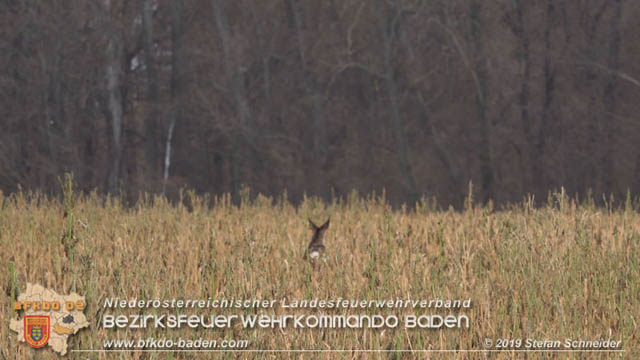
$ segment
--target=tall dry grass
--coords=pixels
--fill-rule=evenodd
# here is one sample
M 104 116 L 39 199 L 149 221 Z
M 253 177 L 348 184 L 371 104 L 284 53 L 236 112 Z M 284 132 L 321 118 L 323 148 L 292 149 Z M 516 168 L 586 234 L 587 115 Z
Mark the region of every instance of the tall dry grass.
M 31 281 L 63 293 L 76 292 L 87 297 L 86 314 L 92 325 L 71 338 L 70 349 L 101 349 L 103 338 L 168 338 L 249 339 L 251 349 L 482 349 L 483 338 L 586 339 L 612 338 L 622 340 L 625 354 L 554 354 L 527 353 L 419 354 L 431 358 L 570 358 L 638 358 L 640 314 L 640 215 L 628 205 L 619 209 L 597 208 L 588 202 L 579 204 L 561 192 L 550 197 L 546 205 L 536 209 L 531 199 L 502 211 L 476 206 L 468 199 L 465 212 L 435 210 L 429 202 L 422 202 L 413 210 L 391 208 L 381 196 L 353 196 L 327 204 L 308 197 L 296 208 L 284 196 L 276 200 L 258 195 L 253 201 L 245 194 L 241 205 L 233 206 L 228 196 L 207 199 L 188 192 L 174 206 L 161 197 L 145 196 L 135 207 L 125 208 L 117 198 L 105 199 L 97 195 L 70 195 L 70 187 L 63 201 L 36 194 L 0 195 L 0 266 L 1 271 L 0 352 L 5 359 L 58 358 L 51 350 L 36 351 L 16 341 L 16 334 L 9 330 L 9 319 L 15 315 L 10 303 Z M 102 314 L 167 313 L 171 310 L 105 310 L 102 306 L 106 297 L 153 299 L 261 298 L 266 299 L 390 299 L 402 298 L 421 299 L 472 299 L 472 308 L 452 312 L 470 316 L 470 329 L 417 330 L 400 328 L 383 330 L 244 329 L 239 325 L 223 330 L 109 330 L 99 327 Z M 71 353 L 72 358 L 164 359 L 253 357 L 411 358 L 419 355 L 406 353 L 363 353 L 297 354 L 232 353 L 228 354 L 138 353 Z M 311 235 L 306 218 L 322 221 L 330 215 L 331 224 L 325 238 L 328 260 L 317 272 L 301 258 Z M 326 310 L 330 313 L 449 314 L 447 310 L 370 309 L 366 310 Z M 244 309 L 207 310 L 218 313 L 300 314 L 314 311 L 275 308 L 266 310 Z M 208 311 L 179 310 L 190 315 Z

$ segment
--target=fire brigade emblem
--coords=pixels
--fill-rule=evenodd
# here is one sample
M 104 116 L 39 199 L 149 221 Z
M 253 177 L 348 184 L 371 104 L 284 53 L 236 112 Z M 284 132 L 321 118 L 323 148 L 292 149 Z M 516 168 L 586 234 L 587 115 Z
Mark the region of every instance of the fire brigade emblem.
M 25 315 L 24 318 L 24 336 L 25 340 L 31 347 L 36 348 L 40 348 L 44 346 L 48 343 L 50 335 L 50 316 L 45 316 Z

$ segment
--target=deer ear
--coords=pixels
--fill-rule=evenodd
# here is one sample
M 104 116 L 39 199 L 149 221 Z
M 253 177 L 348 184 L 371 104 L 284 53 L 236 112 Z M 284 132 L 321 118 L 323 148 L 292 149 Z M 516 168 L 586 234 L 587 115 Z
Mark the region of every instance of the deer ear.
M 315 231 L 316 230 L 319 228 L 316 224 L 311 221 L 311 219 L 308 219 L 310 228 Z

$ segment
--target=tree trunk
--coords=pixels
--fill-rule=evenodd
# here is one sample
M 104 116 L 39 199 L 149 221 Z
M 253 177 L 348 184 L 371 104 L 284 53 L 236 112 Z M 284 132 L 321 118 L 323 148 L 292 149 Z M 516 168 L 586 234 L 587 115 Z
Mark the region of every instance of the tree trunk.
M 534 186 L 539 187 L 543 187 L 545 183 L 545 172 L 544 159 L 545 141 L 548 133 L 549 119 L 551 115 L 551 108 L 553 100 L 553 94 L 555 86 L 555 70 L 553 67 L 551 57 L 551 33 L 553 21 L 554 5 L 555 0 L 547 0 L 546 13 L 546 19 L 544 33 L 544 56 L 543 75 L 544 85 L 543 106 L 535 146 L 533 160 L 533 172 Z M 541 192 L 549 189 L 541 188 Z
M 299 0 L 289 0 L 293 14 L 297 41 L 298 54 L 301 66 L 303 84 L 306 95 L 311 101 L 312 107 L 311 111 L 312 125 L 311 129 L 312 133 L 312 142 L 310 162 L 309 174 L 311 179 L 307 182 L 312 184 L 316 191 L 318 191 L 324 196 L 328 196 L 328 189 L 323 178 L 323 173 L 325 168 L 327 151 L 326 132 L 326 127 L 322 101 L 322 96 L 317 89 L 309 67 L 307 65 L 308 59 L 306 55 L 306 44 L 303 19 L 304 15 L 302 5 Z
M 524 154 L 523 164 L 532 164 L 536 155 L 534 141 L 531 137 L 529 111 L 529 91 L 531 72 L 530 41 L 525 22 L 523 6 L 519 0 L 514 0 L 516 21 L 512 24 L 512 31 L 518 39 L 519 44 L 518 59 L 520 63 L 521 71 L 521 81 L 519 97 L 518 99 L 519 103 L 522 127 L 525 144 L 531 144 L 520 153 Z M 525 192 L 531 192 L 531 176 L 527 172 L 533 170 L 533 166 L 523 166 L 522 179 L 523 188 Z
M 471 36 L 472 43 L 475 45 L 475 60 L 473 64 L 477 78 L 476 97 L 477 120 L 479 124 L 480 140 L 478 151 L 478 157 L 481 169 L 482 193 L 483 202 L 486 202 L 493 197 L 493 185 L 494 177 L 491 156 L 491 148 L 490 125 L 487 115 L 487 76 L 486 51 L 482 31 L 483 21 L 481 13 L 481 0 L 473 0 L 470 6 Z
M 143 136 L 144 142 L 144 149 L 146 164 L 143 174 L 143 178 L 148 182 L 156 179 L 157 161 L 158 163 L 157 148 L 158 108 L 158 95 L 157 76 L 154 53 L 153 30 L 153 10 L 151 0 L 142 0 L 142 39 L 144 55 L 144 61 L 147 84 L 146 91 L 146 116 L 144 122 L 144 132 Z
M 163 177 L 162 190 L 162 194 L 165 195 L 168 178 L 170 173 L 172 140 L 175 127 L 182 114 L 182 105 L 181 98 L 183 95 L 183 78 L 184 64 L 183 35 L 183 13 L 184 5 L 183 0 L 173 0 L 171 11 L 171 23 L 172 29 L 171 33 L 172 41 L 172 60 L 171 81 L 170 85 L 171 89 L 171 102 L 170 117 L 165 148 L 165 156 Z
M 47 56 L 43 54 L 40 54 L 40 62 L 42 77 L 43 79 L 47 79 L 46 86 L 42 88 L 42 102 L 47 138 L 47 149 L 49 157 L 52 164 L 58 164 L 58 143 L 55 129 L 59 126 L 57 116 L 57 112 L 55 109 L 55 94 L 54 94 L 56 86 L 54 83 L 57 79 L 57 75 L 53 73 L 57 71 L 56 60 L 55 58 L 51 66 Z M 52 110 L 52 101 L 54 105 Z
M 586 144 L 588 157 L 581 172 L 584 174 L 589 174 L 589 179 L 584 176 L 576 180 L 580 191 L 585 191 L 592 188 L 595 194 L 603 194 L 606 190 L 602 180 L 607 176 L 603 173 L 604 167 L 601 163 L 605 157 L 600 154 L 606 153 L 606 145 L 603 139 L 601 114 L 598 114 L 598 102 L 596 96 L 590 96 L 588 99 L 587 111 L 585 115 L 585 119 L 588 123 L 587 130 L 587 140 Z M 601 50 L 597 41 L 598 27 L 607 9 L 611 2 L 610 0 L 602 0 L 593 14 L 591 10 L 594 6 L 594 2 L 585 2 L 583 10 L 585 19 L 582 23 L 583 28 L 586 39 L 586 46 L 584 49 L 584 56 L 588 64 L 598 63 L 598 54 Z M 592 66 L 585 67 L 585 76 L 586 80 L 584 86 L 593 89 L 599 87 L 597 69 Z
M 108 43 L 106 51 L 107 62 L 106 69 L 107 95 L 108 99 L 107 103 L 111 126 L 111 161 L 107 183 L 107 191 L 112 194 L 116 194 L 119 192 L 120 172 L 122 153 L 122 141 L 121 137 L 123 124 L 123 102 L 121 90 L 124 70 L 124 63 L 123 59 L 124 49 L 122 34 L 113 26 L 108 26 L 107 34 L 108 38 Z
M 244 160 L 247 156 L 248 142 L 250 143 L 253 136 L 251 110 L 246 97 L 246 91 L 244 85 L 244 72 L 240 71 L 237 66 L 238 60 L 234 58 L 231 48 L 231 31 L 228 23 L 228 19 L 224 7 L 224 0 L 213 0 L 214 16 L 221 40 L 223 52 L 223 56 L 224 68 L 234 101 L 237 119 L 233 132 L 233 148 L 231 156 L 231 168 L 232 196 L 236 202 L 238 199 L 240 182 L 242 177 L 243 165 Z
M 442 142 L 438 139 L 438 135 L 432 123 L 429 118 L 429 114 L 426 102 L 421 92 L 417 91 L 418 100 L 422 107 L 422 111 L 425 122 L 424 124 L 426 133 L 432 140 L 438 158 L 446 169 L 449 180 L 454 186 L 455 190 L 454 198 L 457 199 L 458 195 L 463 191 L 463 185 L 462 172 L 451 155 L 451 152 L 447 144 Z
M 614 0 L 614 13 L 611 19 L 611 34 L 607 64 L 609 71 L 608 80 L 604 92 L 604 125 L 606 142 L 603 161 L 603 179 L 604 191 L 608 193 L 616 193 L 614 181 L 615 177 L 615 171 L 613 151 L 616 139 L 614 119 L 615 120 L 616 99 L 615 95 L 617 83 L 617 75 L 619 68 L 619 62 L 621 35 L 620 29 L 621 13 L 621 0 Z
M 396 154 L 401 175 L 409 204 L 414 205 L 419 197 L 415 180 L 413 175 L 409 158 L 408 140 L 402 119 L 398 99 L 398 93 L 393 64 L 394 52 L 394 43 L 396 35 L 395 28 L 399 13 L 392 17 L 386 8 L 386 4 L 381 0 L 376 0 L 375 5 L 383 43 L 383 72 L 385 87 L 391 108 L 391 114 L 390 119 L 396 147 Z

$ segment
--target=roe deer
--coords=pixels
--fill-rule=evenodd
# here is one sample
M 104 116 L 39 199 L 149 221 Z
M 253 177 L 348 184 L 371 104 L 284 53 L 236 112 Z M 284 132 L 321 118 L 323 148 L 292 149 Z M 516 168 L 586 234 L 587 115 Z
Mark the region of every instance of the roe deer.
M 325 232 L 329 226 L 330 218 L 322 225 L 318 226 L 309 219 L 309 224 L 314 233 L 306 251 L 303 258 L 313 261 L 317 260 L 325 251 L 325 247 L 323 243 L 323 237 Z

